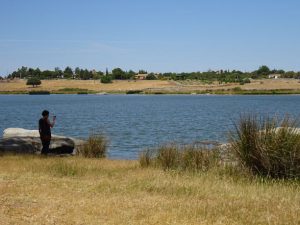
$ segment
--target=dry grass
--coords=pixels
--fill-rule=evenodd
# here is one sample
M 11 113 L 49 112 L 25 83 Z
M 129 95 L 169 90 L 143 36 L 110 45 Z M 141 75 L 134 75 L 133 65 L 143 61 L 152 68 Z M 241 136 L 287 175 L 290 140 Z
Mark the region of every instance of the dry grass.
M 0 92 L 12 91 L 17 92 L 37 90 L 56 91 L 67 88 L 76 89 L 84 89 L 97 92 L 125 92 L 133 90 L 144 90 L 149 92 L 184 93 L 211 90 L 229 90 L 239 86 L 243 90 L 300 90 L 300 85 L 299 80 L 293 79 L 280 79 L 276 80 L 267 79 L 263 80 L 255 80 L 248 84 L 242 85 L 229 83 L 220 85 L 216 82 L 209 84 L 205 84 L 199 81 L 186 81 L 182 82 L 154 80 L 123 81 L 115 81 L 111 84 L 103 84 L 98 81 L 88 80 L 43 80 L 41 85 L 35 88 L 26 85 L 26 80 L 15 80 L 7 82 L 5 81 L 0 82 Z
M 119 161 L 88 159 L 78 157 L 66 158 L 43 158 L 31 156 L 2 156 L 0 160 L 0 212 L 1 224 L 140 224 L 261 224 L 300 224 L 300 192 L 299 183 L 279 181 L 261 181 L 240 176 L 230 176 L 214 171 L 206 173 L 183 173 L 172 171 L 164 172 L 160 169 L 150 168 L 144 169 L 139 167 L 137 161 Z
M 42 80 L 42 85 L 35 88 L 26 85 L 26 80 L 16 80 L 8 82 L 0 82 L 0 91 L 28 91 L 37 90 L 58 91 L 67 88 L 74 88 L 85 89 L 93 91 L 102 92 L 125 92 L 129 90 L 136 90 L 152 88 L 166 88 L 172 85 L 167 81 L 156 81 L 158 80 L 150 81 L 146 81 L 140 80 L 136 81 L 115 81 L 111 84 L 102 84 L 98 79 L 97 81 L 91 80 Z

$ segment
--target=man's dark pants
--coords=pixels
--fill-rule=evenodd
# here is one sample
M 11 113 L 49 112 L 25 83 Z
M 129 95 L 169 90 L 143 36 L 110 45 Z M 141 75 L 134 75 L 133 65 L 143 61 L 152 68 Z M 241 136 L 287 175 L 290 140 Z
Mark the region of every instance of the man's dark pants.
M 46 155 L 48 154 L 50 150 L 49 149 L 50 144 L 50 140 L 44 141 L 46 140 L 43 141 L 42 139 L 42 145 L 43 147 L 41 151 L 41 154 Z

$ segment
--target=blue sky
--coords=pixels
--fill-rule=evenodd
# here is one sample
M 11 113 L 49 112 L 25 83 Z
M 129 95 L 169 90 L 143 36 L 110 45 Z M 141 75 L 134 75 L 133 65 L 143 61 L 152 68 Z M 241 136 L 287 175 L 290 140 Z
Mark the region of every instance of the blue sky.
M 6 75 L 21 66 L 36 67 L 43 69 L 63 68 L 67 66 L 101 70 L 110 69 L 117 67 L 136 70 L 143 69 L 155 72 L 205 71 L 209 69 L 238 69 L 244 71 L 251 71 L 264 64 L 268 65 L 272 68 L 300 71 L 300 1 L 296 0 L 175 0 L 85 0 L 0 0 L 0 75 Z

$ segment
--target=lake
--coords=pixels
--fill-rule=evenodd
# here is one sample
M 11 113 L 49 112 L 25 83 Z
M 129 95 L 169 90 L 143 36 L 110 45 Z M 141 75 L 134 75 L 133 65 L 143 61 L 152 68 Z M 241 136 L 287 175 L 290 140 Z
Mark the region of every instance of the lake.
M 232 128 L 234 122 L 238 119 L 240 114 L 246 112 L 253 112 L 261 114 L 282 115 L 288 113 L 293 116 L 298 116 L 300 111 L 300 95 L 252 96 L 240 96 L 236 95 L 230 96 L 206 95 L 51 95 L 41 96 L 19 95 L 0 95 L 0 132 L 9 127 L 18 127 L 28 129 L 37 129 L 41 112 L 46 108 L 57 116 L 57 122 L 52 133 L 62 135 L 86 138 L 92 131 L 104 132 L 110 140 L 109 157 L 115 159 L 136 159 L 142 149 L 174 141 L 182 143 L 191 143 L 195 141 L 212 140 L 226 143 L 228 130 Z

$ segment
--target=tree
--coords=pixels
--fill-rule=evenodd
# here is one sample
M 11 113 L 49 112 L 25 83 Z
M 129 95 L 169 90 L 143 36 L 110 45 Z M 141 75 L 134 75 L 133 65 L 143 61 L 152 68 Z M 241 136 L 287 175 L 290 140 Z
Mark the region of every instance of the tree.
M 41 75 L 41 70 L 38 68 L 37 68 L 33 71 L 33 75 L 36 77 L 39 77 L 40 79 Z
M 80 79 L 80 69 L 81 68 L 77 67 L 75 69 L 75 75 L 76 79 Z
M 156 74 L 151 73 L 146 76 L 146 80 L 155 80 L 158 78 L 154 75 Z
M 293 71 L 288 71 L 282 76 L 285 78 L 296 78 L 296 73 Z
M 112 83 L 112 77 L 109 75 L 104 75 L 103 77 L 102 75 L 100 82 L 101 80 L 101 83 L 107 84 L 108 83 Z
M 134 79 L 136 74 L 133 70 L 129 70 L 126 74 L 126 79 Z
M 46 70 L 44 71 L 42 71 L 41 74 L 41 79 L 51 79 L 55 77 L 54 75 L 54 71 Z
M 123 80 L 121 79 L 126 79 L 126 75 L 124 71 L 120 68 L 116 68 L 112 70 L 112 74 L 114 79 L 119 79 Z
M 258 73 L 256 74 L 262 75 L 266 75 L 270 74 L 270 70 L 269 67 L 268 67 L 265 65 L 264 65 L 260 67 L 259 68 L 256 72 Z
M 56 67 L 54 73 L 55 78 L 62 78 L 63 73 L 61 69 L 58 67 Z
M 26 85 L 32 85 L 33 87 L 37 86 L 41 84 L 41 80 L 40 79 L 36 77 L 31 77 L 33 78 L 29 78 L 27 81 Z
M 64 71 L 63 74 L 64 78 L 68 79 L 73 78 L 73 70 L 68 66 L 67 66 Z
M 143 70 L 139 70 L 139 72 L 137 73 L 142 74 L 147 74 L 147 71 Z

